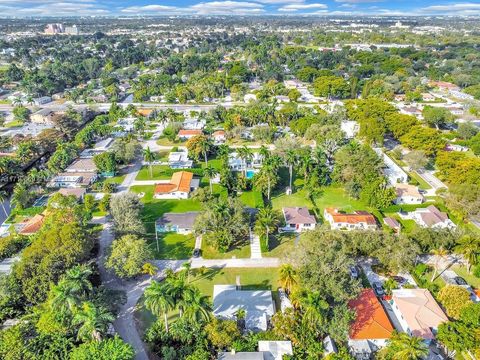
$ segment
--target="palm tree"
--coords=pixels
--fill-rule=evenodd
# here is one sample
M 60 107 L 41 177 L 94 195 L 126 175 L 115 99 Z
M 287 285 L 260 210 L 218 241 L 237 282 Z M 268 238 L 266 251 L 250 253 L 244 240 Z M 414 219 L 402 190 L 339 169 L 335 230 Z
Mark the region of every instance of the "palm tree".
M 275 176 L 277 171 L 281 164 L 281 160 L 279 156 L 275 155 L 268 157 L 266 161 L 264 162 L 262 170 L 264 170 L 265 174 L 267 177 L 267 198 L 270 202 L 271 186 L 271 180 L 273 176 Z
M 289 294 L 291 293 L 294 287 L 296 287 L 297 283 L 297 276 L 296 271 L 291 264 L 284 264 L 280 267 L 279 274 L 280 272 L 279 282 L 282 288 L 284 288 L 288 295 Z
M 243 162 L 243 169 L 245 177 L 246 177 L 247 166 L 247 162 L 252 160 L 253 156 L 253 154 L 251 150 L 247 147 L 244 145 L 242 148 L 238 149 L 238 155 Z
M 422 338 L 409 336 L 407 333 L 395 333 L 391 339 L 387 351 L 389 352 L 391 351 L 392 356 L 392 360 L 417 360 L 424 359 L 428 355 L 429 351 L 428 347 L 425 343 Z
M 206 176 L 209 180 L 210 191 L 211 195 L 213 193 L 213 189 L 212 182 L 213 178 L 218 174 L 218 171 L 214 168 L 210 166 L 207 166 L 204 170 L 205 177 Z
M 326 302 L 318 291 L 312 292 L 306 292 L 305 296 L 302 297 L 300 301 L 301 307 L 303 311 L 303 316 L 302 321 L 311 329 L 317 328 L 320 325 L 322 325 L 325 319 L 325 311 L 329 309 L 329 304 Z
M 147 148 L 143 150 L 143 153 L 144 161 L 148 163 L 149 165 L 150 176 L 151 178 L 153 177 L 152 170 L 152 163 L 155 159 L 155 154 L 151 151 L 150 147 L 147 147 Z
M 80 310 L 74 315 L 73 324 L 81 326 L 78 328 L 77 339 L 85 341 L 91 340 L 100 341 L 102 340 L 102 336 L 107 330 L 110 323 L 114 321 L 115 318 L 109 311 L 90 302 L 84 302 Z
M 208 164 L 208 153 L 212 147 L 212 143 L 211 141 L 208 137 L 204 136 L 202 136 L 202 138 L 199 142 L 198 146 L 199 146 L 201 151 L 204 156 L 205 163 L 206 167 Z
M 431 282 L 433 282 L 437 276 L 438 270 L 439 265 L 440 267 L 440 262 L 444 257 L 448 255 L 448 251 L 445 248 L 441 247 L 438 249 L 436 249 L 432 250 L 432 253 L 435 257 L 434 273 L 433 271 Z
M 184 315 L 187 320 L 194 322 L 204 323 L 209 321 L 211 314 L 211 307 L 207 296 L 202 295 L 199 289 L 194 287 L 189 287 L 185 294 L 185 311 Z
M 256 226 L 257 232 L 261 233 L 265 233 L 266 238 L 267 250 L 269 247 L 269 239 L 270 231 L 276 228 L 280 222 L 279 217 L 275 210 L 270 207 L 265 207 L 260 209 L 258 213 L 255 226 Z
M 455 246 L 455 251 L 463 255 L 468 262 L 467 269 L 470 274 L 472 265 L 476 265 L 480 256 L 480 238 L 473 238 L 467 235 L 460 238 L 456 247 Z
M 80 304 L 80 299 L 78 295 L 72 291 L 71 287 L 66 283 L 61 281 L 58 285 L 54 286 L 51 290 L 51 297 L 50 304 L 52 308 L 56 311 L 60 313 L 73 312 L 76 307 Z
M 312 157 L 310 152 L 305 152 L 307 153 L 303 154 L 301 158 L 299 160 L 302 173 L 303 172 L 305 184 L 309 174 L 311 173 L 314 166 L 314 161 Z
M 147 309 L 148 309 L 158 317 L 163 313 L 164 319 L 166 332 L 168 332 L 168 312 L 175 307 L 174 300 L 169 294 L 165 285 L 160 283 L 156 281 L 152 281 L 151 285 L 146 288 L 145 293 L 145 305 Z
M 5 191 L 1 190 L 0 193 L 0 199 L 1 205 L 2 207 L 6 217 L 8 217 L 8 214 L 6 209 L 5 206 L 4 202 L 7 200 L 8 200 L 8 193 Z
M 18 97 L 16 97 L 12 100 L 12 104 L 15 106 L 19 106 L 22 105 L 22 101 L 20 97 L 16 96 Z
M 86 296 L 92 289 L 92 283 L 88 280 L 92 273 L 92 271 L 90 267 L 83 265 L 77 265 L 66 271 L 65 276 L 63 280 L 67 285 L 71 289 L 72 293 L 78 294 L 80 296 Z
M 183 270 L 184 276 L 185 274 L 185 279 L 188 285 L 189 281 L 189 280 L 191 269 L 191 262 L 188 261 L 182 264 Z
M 285 161 L 289 169 L 289 187 L 292 192 L 293 190 L 292 185 L 293 171 L 293 167 L 296 163 L 298 158 L 297 153 L 292 149 L 288 149 L 285 155 Z

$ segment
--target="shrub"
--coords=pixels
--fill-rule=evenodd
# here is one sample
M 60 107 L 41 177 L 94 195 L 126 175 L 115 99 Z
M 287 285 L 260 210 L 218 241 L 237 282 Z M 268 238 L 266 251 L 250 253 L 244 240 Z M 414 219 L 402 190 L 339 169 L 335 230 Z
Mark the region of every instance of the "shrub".
M 480 265 L 476 265 L 473 269 L 473 275 L 478 278 L 480 278 Z

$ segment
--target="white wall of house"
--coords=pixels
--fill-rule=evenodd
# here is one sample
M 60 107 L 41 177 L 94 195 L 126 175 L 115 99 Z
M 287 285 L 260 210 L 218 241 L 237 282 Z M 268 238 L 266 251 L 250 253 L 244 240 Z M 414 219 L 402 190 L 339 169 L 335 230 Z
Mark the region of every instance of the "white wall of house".
M 159 199 L 188 199 L 189 197 L 189 193 L 187 192 L 177 191 L 173 191 L 173 192 L 162 194 L 156 194 L 155 193 L 154 198 Z
M 403 196 L 397 197 L 394 201 L 395 204 L 420 204 L 423 202 L 423 198 L 413 197 L 415 196 L 410 196 L 406 195 L 408 196 Z

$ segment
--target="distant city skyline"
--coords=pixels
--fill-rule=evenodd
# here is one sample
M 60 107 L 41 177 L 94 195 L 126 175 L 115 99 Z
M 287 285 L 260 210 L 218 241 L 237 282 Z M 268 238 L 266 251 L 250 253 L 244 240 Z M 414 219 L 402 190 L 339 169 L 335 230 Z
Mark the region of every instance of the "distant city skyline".
M 172 0 L 161 1 L 150 0 L 70 0 L 0 0 L 0 16 L 28 17 L 33 16 L 123 16 L 146 15 L 156 16 L 163 15 L 300 15 L 306 14 L 323 16 L 334 15 L 368 15 L 413 16 L 447 15 L 454 16 L 480 16 L 480 1 L 472 1 L 424 0 L 420 1 L 408 0 L 389 1 L 385 0 L 330 0 L 326 1 L 306 0 L 217 0 L 213 1 L 183 0 L 178 1 Z

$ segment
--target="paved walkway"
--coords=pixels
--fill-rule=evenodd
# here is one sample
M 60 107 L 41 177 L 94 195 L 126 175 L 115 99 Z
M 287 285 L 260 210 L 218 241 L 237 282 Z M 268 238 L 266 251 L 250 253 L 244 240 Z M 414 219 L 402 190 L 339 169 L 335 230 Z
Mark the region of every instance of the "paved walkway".
M 195 248 L 200 249 L 201 249 L 202 243 L 202 236 L 200 235 L 196 237 L 195 242 Z
M 279 258 L 268 258 L 254 259 L 250 258 L 238 259 L 204 259 L 199 258 L 191 260 L 192 268 L 209 267 L 238 268 L 275 268 L 280 266 L 281 262 Z
M 128 172 L 123 182 L 122 183 L 118 188 L 118 192 L 127 192 L 134 182 L 142 166 L 141 161 L 136 161 L 135 164 L 131 165 L 128 170 Z
M 260 240 L 259 236 L 253 233 L 250 228 L 250 240 L 251 258 L 254 259 L 261 259 L 262 257 Z

